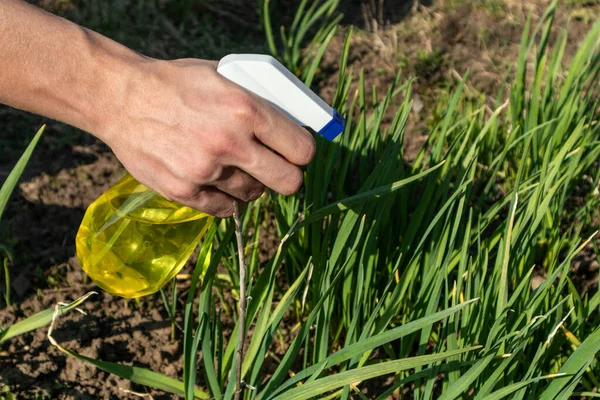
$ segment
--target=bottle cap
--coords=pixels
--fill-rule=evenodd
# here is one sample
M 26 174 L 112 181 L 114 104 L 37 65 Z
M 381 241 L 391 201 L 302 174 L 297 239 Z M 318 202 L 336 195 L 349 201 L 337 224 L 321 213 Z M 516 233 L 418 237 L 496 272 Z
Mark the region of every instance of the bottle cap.
M 337 111 L 328 105 L 299 79 L 274 58 L 268 55 L 248 54 L 231 54 L 221 59 L 217 68 L 218 72 L 225 77 L 268 101 L 301 126 L 309 127 L 330 141 L 343 132 L 345 125 L 345 120 Z

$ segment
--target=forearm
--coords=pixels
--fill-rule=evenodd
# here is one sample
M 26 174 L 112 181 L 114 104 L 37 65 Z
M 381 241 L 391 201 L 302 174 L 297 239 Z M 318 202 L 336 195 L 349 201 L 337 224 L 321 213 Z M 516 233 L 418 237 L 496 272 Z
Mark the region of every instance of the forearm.
M 0 102 L 16 108 L 43 115 L 69 124 L 94 134 L 104 140 L 101 133 L 110 131 L 106 128 L 127 99 L 130 82 L 139 75 L 139 65 L 145 62 L 144 57 L 105 37 L 18 0 L 0 0 L 0 7 Z

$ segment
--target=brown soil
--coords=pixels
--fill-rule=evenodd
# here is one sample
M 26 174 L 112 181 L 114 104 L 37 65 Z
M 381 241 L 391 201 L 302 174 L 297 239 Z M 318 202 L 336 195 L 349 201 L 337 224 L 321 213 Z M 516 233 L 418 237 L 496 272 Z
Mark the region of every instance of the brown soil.
M 81 306 L 87 316 L 74 311 L 64 315 L 57 320 L 53 336 L 60 345 L 92 358 L 148 368 L 174 378 L 182 377 L 182 353 L 180 336 L 173 344 L 170 340 L 171 325 L 164 309 L 153 304 L 159 298 L 148 298 L 138 303 L 116 298 L 100 291 Z M 2 364 L 1 378 L 10 383 L 12 391 L 25 398 L 31 398 L 36 392 L 59 399 L 115 399 L 128 397 L 121 390 L 131 390 L 144 393 L 147 389 L 132 384 L 64 354 L 50 344 L 46 337 L 47 327 L 9 340 L 9 345 L 0 357 Z M 94 287 L 85 283 L 85 278 L 75 260 L 71 259 L 68 263 L 54 269 L 63 276 L 69 286 L 61 285 L 60 289 L 45 289 L 21 302 L 18 307 L 6 308 L 0 315 L 0 325 L 10 325 L 25 316 L 53 307 L 58 302 L 71 301 Z M 152 391 L 154 399 L 165 399 L 178 397 Z
M 413 118 L 409 119 L 405 140 L 405 158 L 410 162 L 420 149 L 432 124 L 440 115 L 451 91 L 468 71 L 469 77 L 465 89 L 467 96 L 485 96 L 490 109 L 495 109 L 509 97 L 507 91 L 498 105 L 495 98 L 506 75 L 510 76 L 517 59 L 523 27 L 527 17 L 531 12 L 533 28 L 543 14 L 548 2 L 543 0 L 525 2 L 508 0 L 468 2 L 457 0 L 452 0 L 427 2 L 419 1 L 395 1 L 385 2 L 384 12 L 389 12 L 388 7 L 397 9 L 391 20 L 402 19 L 401 23 L 389 26 L 388 14 L 384 13 L 384 28 L 365 30 L 354 30 L 351 42 L 348 66 L 354 73 L 354 90 L 358 90 L 358 75 L 360 71 L 364 72 L 367 99 L 372 98 L 372 86 L 377 87 L 379 100 L 385 95 L 384 89 L 389 88 L 401 67 L 404 81 L 410 77 L 415 77 L 412 96 L 413 104 Z M 568 43 L 565 53 L 565 62 L 569 62 L 577 50 L 578 45 L 590 29 L 590 22 L 596 20 L 600 13 L 598 5 L 578 8 L 563 6 L 556 11 L 555 26 L 566 29 L 568 33 Z M 336 73 L 346 33 L 343 29 L 333 38 L 330 50 L 325 55 L 322 68 L 325 76 L 319 83 L 322 96 L 328 100 L 334 99 L 338 77 Z M 384 123 L 384 128 L 391 122 L 401 99 L 397 99 L 389 108 Z M 555 29 L 549 44 L 553 44 L 560 29 Z M 367 1 L 376 10 L 378 1 Z M 406 2 L 412 5 L 407 14 Z M 365 17 L 362 12 L 359 19 Z
M 0 310 L 0 326 L 6 326 L 44 309 L 52 308 L 58 302 L 68 302 L 96 288 L 86 280 L 74 256 L 74 237 L 86 207 L 122 175 L 123 171 L 119 163 L 105 146 L 60 124 L 51 122 L 5 212 L 0 232 L 0 242 L 7 242 L 13 249 L 14 258 L 11 266 L 13 299 L 17 305 Z M 470 69 L 469 89 L 472 95 L 495 93 L 501 81 L 501 77 L 516 59 L 523 18 L 530 11 L 521 9 L 522 2 L 506 1 L 508 10 L 497 15 L 485 9 L 435 2 L 430 7 L 420 6 L 406 13 L 406 1 L 388 1 L 383 23 L 375 31 L 357 31 L 352 40 L 350 63 L 355 73 L 363 68 L 367 82 L 380 88 L 388 88 L 400 64 L 405 68 L 404 76 L 415 75 L 413 115 L 406 138 L 406 154 L 409 161 L 422 145 L 428 128 L 435 117 L 440 95 L 456 84 L 456 80 Z M 100 291 L 82 306 L 87 315 L 71 312 L 59 319 L 54 336 L 61 345 L 94 358 L 145 367 L 175 378 L 182 378 L 182 352 L 180 331 L 174 344 L 170 340 L 171 325 L 159 296 L 149 296 L 138 302 L 116 298 Z M 48 343 L 45 327 L 0 344 L 0 382 L 6 381 L 19 398 L 31 398 L 37 393 L 56 399 L 126 398 L 130 396 L 121 390 L 149 393 L 156 399 L 174 397 L 131 384 L 63 354 Z M 5 179 L 29 138 L 15 139 L 17 132 L 28 132 L 43 121 L 6 108 L 0 108 L 0 182 Z M 321 94 L 328 100 L 334 95 L 337 76 L 336 68 L 343 39 L 343 32 L 335 37 L 325 58 L 319 83 Z M 575 283 L 585 292 L 597 284 L 598 264 L 587 254 L 575 268 L 585 265 L 585 278 Z M 572 20 L 569 29 L 572 43 L 577 43 L 584 35 L 589 25 L 585 18 Z M 269 236 L 261 239 L 261 261 L 267 260 L 277 243 L 276 233 L 272 228 Z M 353 8 L 345 4 L 346 20 L 365 26 L 359 0 Z M 561 24 L 574 15 L 571 10 L 560 10 L 558 18 Z M 534 17 L 539 16 L 543 1 L 525 2 L 533 5 Z M 183 280 L 179 285 L 182 300 L 188 284 Z M 153 50 L 158 54 L 168 51 L 166 46 Z M 573 53 L 575 46 L 568 46 L 569 55 Z M 168 45 L 177 46 L 178 41 L 174 39 Z

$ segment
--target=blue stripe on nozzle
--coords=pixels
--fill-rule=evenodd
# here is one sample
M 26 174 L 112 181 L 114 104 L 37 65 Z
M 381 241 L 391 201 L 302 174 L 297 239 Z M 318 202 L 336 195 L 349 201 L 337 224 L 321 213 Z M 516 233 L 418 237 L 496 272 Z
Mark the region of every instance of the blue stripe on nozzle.
M 345 127 L 345 120 L 334 108 L 333 112 L 333 116 L 332 120 L 323 127 L 318 133 L 322 136 L 329 141 L 331 141 L 344 131 Z

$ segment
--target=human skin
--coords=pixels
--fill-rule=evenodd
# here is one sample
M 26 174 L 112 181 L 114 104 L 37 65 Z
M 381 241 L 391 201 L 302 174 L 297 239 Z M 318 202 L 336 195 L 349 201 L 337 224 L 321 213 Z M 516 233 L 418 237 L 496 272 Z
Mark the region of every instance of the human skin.
M 246 202 L 254 200 L 268 187 L 284 195 L 294 194 L 302 186 L 303 174 L 300 167 L 310 162 L 316 150 L 313 136 L 262 99 L 220 76 L 216 71 L 217 62 L 198 59 L 159 60 L 143 56 L 97 33 L 18 0 L 0 0 L 0 103 L 45 116 L 71 125 L 90 133 L 106 143 L 129 172 L 139 181 L 167 198 L 219 217 L 227 217 L 233 213 L 233 201 Z

